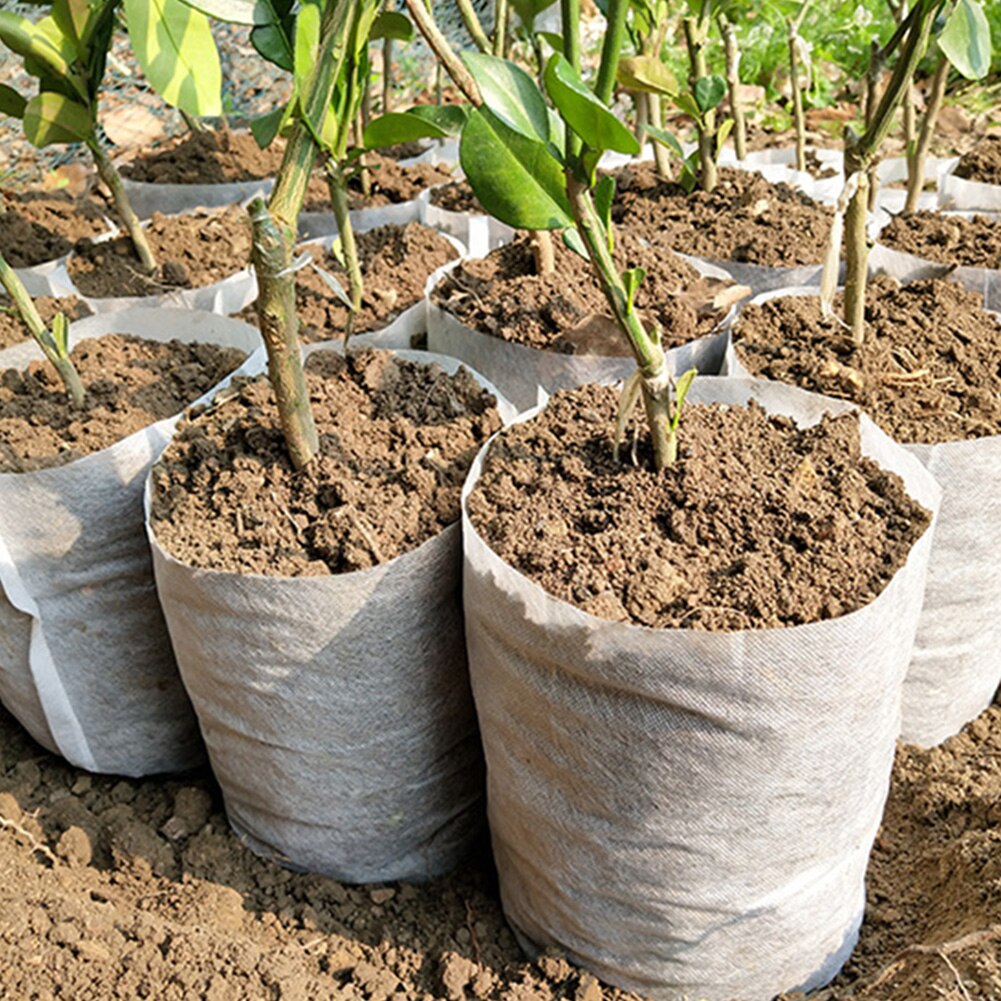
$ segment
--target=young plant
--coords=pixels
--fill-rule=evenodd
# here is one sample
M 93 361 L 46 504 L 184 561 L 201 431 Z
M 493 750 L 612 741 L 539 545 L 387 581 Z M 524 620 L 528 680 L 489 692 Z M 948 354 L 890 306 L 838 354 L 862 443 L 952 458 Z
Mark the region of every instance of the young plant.
M 925 178 L 925 165 L 940 110 L 943 104 L 950 69 L 954 68 L 969 81 L 983 79 L 991 69 L 992 49 L 990 26 L 980 0 L 958 0 L 936 38 L 936 46 L 940 54 L 932 79 L 919 133 L 915 137 L 913 124 L 907 146 L 908 184 L 904 212 L 915 212 Z
M 746 121 L 742 103 L 740 99 L 740 78 L 739 71 L 741 55 L 735 27 L 727 13 L 720 13 L 717 20 L 724 46 L 726 77 L 731 113 L 734 122 L 733 133 L 735 152 L 738 160 L 744 160 L 747 152 L 747 136 Z
M 862 136 L 858 136 L 849 125 L 845 134 L 844 166 L 846 185 L 842 198 L 851 197 L 844 216 L 846 273 L 843 320 L 857 346 L 864 342 L 865 326 L 864 317 L 869 247 L 866 232 L 870 180 L 869 174 L 877 159 L 880 146 L 890 130 L 894 115 L 912 81 L 916 68 L 927 50 L 935 21 L 949 7 L 948 0 L 917 0 L 882 51 L 883 59 L 899 51 L 894 70 L 878 104 L 873 110 Z M 825 301 L 832 295 L 839 228 L 835 226 L 832 232 L 832 245 L 824 277 Z M 944 33 L 955 18 L 968 18 L 968 7 L 976 0 L 960 0 L 951 8 Z M 962 36 L 965 45 L 960 58 L 969 58 L 971 50 L 979 50 L 982 42 L 968 32 Z
M 68 345 L 68 320 L 62 312 L 55 315 L 50 330 L 45 326 L 32 300 L 20 279 L 4 258 L 0 255 L 0 281 L 14 305 L 26 327 L 58 374 L 74 406 L 80 407 L 84 400 L 84 388 L 77 372 L 69 356 Z
M 789 62 L 790 85 L 796 141 L 795 145 L 796 169 L 800 171 L 806 171 L 806 153 L 805 120 L 800 68 L 803 63 L 809 74 L 810 51 L 808 45 L 799 33 L 812 0 L 803 0 L 795 16 L 786 19 Z
M 505 60 L 484 56 L 462 65 L 419 0 L 405 0 L 415 22 L 467 96 L 477 93 L 480 98 L 461 133 L 460 160 L 475 194 L 488 211 L 515 229 L 561 230 L 568 245 L 589 258 L 616 323 L 630 345 L 639 369 L 623 396 L 619 425 L 638 397 L 643 401 L 653 445 L 655 467 L 662 469 L 676 460 L 679 405 L 659 331 L 647 327 L 635 305 L 636 292 L 645 275 L 641 268 L 620 272 L 614 262 L 611 211 L 615 182 L 610 178 L 596 179 L 600 155 L 609 150 L 634 155 L 640 151 L 636 137 L 609 109 L 625 28 L 628 0 L 609 0 L 608 25 L 593 91 L 580 77 L 579 0 L 562 0 L 563 48 L 548 60 L 544 74 L 545 95 L 528 72 Z
M 92 154 L 99 175 L 110 191 L 118 217 L 128 233 L 143 267 L 152 273 L 157 263 L 125 190 L 122 179 L 100 141 L 98 125 L 100 90 L 121 0 L 53 0 L 50 14 L 35 22 L 10 11 L 0 12 L 0 40 L 22 58 L 25 72 L 38 80 L 38 93 L 28 99 L 7 85 L 0 85 L 0 110 L 21 120 L 26 137 L 37 147 L 83 142 Z M 131 42 L 150 82 L 165 100 L 192 115 L 219 115 L 221 76 L 217 51 L 206 18 L 178 0 L 123 0 Z

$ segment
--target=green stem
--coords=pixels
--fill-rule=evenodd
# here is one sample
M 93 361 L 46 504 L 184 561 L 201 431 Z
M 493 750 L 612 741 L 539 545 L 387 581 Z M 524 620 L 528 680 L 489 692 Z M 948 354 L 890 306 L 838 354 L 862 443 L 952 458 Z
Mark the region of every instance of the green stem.
M 861 160 L 852 152 L 846 149 L 845 158 L 845 170 L 846 178 L 858 173 L 858 189 L 850 201 L 845 217 L 845 246 L 846 278 L 844 294 L 844 322 L 850 329 L 854 343 L 859 346 L 864 342 L 865 328 L 865 301 L 869 248 L 866 229 L 868 214 L 868 200 L 869 178 Z
M 726 16 L 720 14 L 718 21 L 724 44 L 726 75 L 732 116 L 734 120 L 733 132 L 735 151 L 738 160 L 743 160 L 746 156 L 746 120 L 742 103 L 739 98 L 739 71 L 740 53 L 734 27 Z
M 704 0 L 698 19 L 686 17 L 683 22 L 689 58 L 690 71 L 689 80 L 690 92 L 694 95 L 696 82 L 708 74 L 705 44 L 708 31 L 710 3 Z M 699 157 L 699 180 L 701 189 L 707 193 L 713 191 L 717 182 L 717 169 L 715 151 L 715 109 L 703 113 L 701 120 L 696 122 Z
M 506 33 L 508 14 L 508 0 L 495 0 L 495 17 L 493 47 L 493 55 L 503 57 L 506 51 Z
M 642 394 L 653 446 L 655 468 L 659 471 L 673 462 L 677 454 L 676 441 L 673 447 L 670 440 L 671 388 L 667 378 L 665 353 L 659 342 L 648 333 L 635 309 L 631 307 L 626 290 L 609 250 L 607 236 L 586 185 L 574 178 L 572 171 L 567 170 L 567 184 L 569 200 L 578 229 L 587 248 L 591 262 L 617 325 L 627 338 L 643 377 Z
M 595 96 L 606 105 L 611 103 L 616 80 L 617 67 L 624 45 L 626 33 L 626 18 L 629 6 L 628 0 L 610 0 L 607 12 L 607 25 L 602 47 L 601 59 L 595 84 Z
M 564 56 L 575 71 L 579 74 L 581 66 L 580 35 L 580 0 L 561 0 L 561 15 L 563 30 L 563 40 Z M 567 126 L 565 130 L 565 154 L 567 162 L 572 162 L 581 151 L 582 142 L 575 132 Z
M 87 145 L 93 156 L 99 176 L 111 193 L 120 220 L 123 224 L 130 238 L 143 267 L 149 274 L 157 268 L 157 262 L 138 218 L 132 207 L 124 186 L 122 179 L 113 163 L 101 146 L 95 135 L 87 140 Z
M 346 349 L 354 328 L 357 315 L 361 309 L 364 292 L 364 284 L 357 244 L 349 210 L 347 181 L 339 166 L 331 164 L 328 167 L 328 177 L 332 206 L 341 242 L 341 246 L 348 278 L 351 309 L 344 335 L 344 345 Z
M 670 154 L 666 147 L 661 142 L 654 142 L 653 146 L 657 175 L 665 181 L 671 181 L 672 169 Z M 642 95 L 645 99 L 646 116 L 650 124 L 658 129 L 663 127 L 662 100 L 660 95 L 652 93 Z
M 430 11 L 423 0 L 405 0 L 408 11 L 430 47 L 437 57 L 439 68 L 443 66 L 455 84 L 474 107 L 479 107 L 483 102 L 474 79 L 449 44 L 447 39 L 438 27 Z
M 806 171 L 806 157 L 805 118 L 799 76 L 799 64 L 797 40 L 798 33 L 791 19 L 788 23 L 788 47 L 790 70 L 790 84 L 795 132 L 795 145 L 796 169 L 800 171 Z
M 82 405 L 84 400 L 84 388 L 75 367 L 65 350 L 59 345 L 42 320 L 34 303 L 20 279 L 4 258 L 0 255 L 0 282 L 13 302 L 22 320 L 48 360 L 57 371 L 74 406 L 78 407 Z
M 472 40 L 479 51 L 488 54 L 492 51 L 490 40 L 483 28 L 478 16 L 470 0 L 455 0 L 465 26 Z
M 922 120 L 920 132 L 914 147 L 908 149 L 908 188 L 904 211 L 908 213 L 916 211 L 920 194 L 924 186 L 926 160 L 944 99 L 950 66 L 948 59 L 942 56 L 936 69 L 932 82 L 925 113 Z

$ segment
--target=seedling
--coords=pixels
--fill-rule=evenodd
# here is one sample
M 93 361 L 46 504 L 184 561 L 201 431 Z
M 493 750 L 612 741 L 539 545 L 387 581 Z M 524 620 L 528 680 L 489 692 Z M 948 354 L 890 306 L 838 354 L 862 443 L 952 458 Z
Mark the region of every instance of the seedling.
M 37 147 L 84 142 L 92 154 L 99 175 L 111 193 L 118 217 L 126 229 L 144 268 L 152 273 L 157 263 L 128 197 L 123 182 L 99 138 L 98 117 L 101 86 L 119 7 L 119 0 L 53 0 L 50 14 L 35 23 L 11 11 L 0 12 L 0 39 L 22 58 L 25 71 L 38 80 L 38 93 L 29 100 L 8 85 L 0 85 L 0 111 L 21 120 L 26 137 Z M 206 18 L 179 0 L 123 0 L 131 42 L 149 80 L 166 101 L 193 115 L 219 114 L 221 75 L 217 51 Z
M 4 258 L 0 255 L 0 281 L 18 312 L 24 324 L 60 377 L 74 406 L 81 406 L 84 400 L 84 388 L 74 365 L 69 356 L 68 343 L 68 321 L 65 315 L 59 313 L 53 318 L 51 330 L 46 327 L 20 279 Z

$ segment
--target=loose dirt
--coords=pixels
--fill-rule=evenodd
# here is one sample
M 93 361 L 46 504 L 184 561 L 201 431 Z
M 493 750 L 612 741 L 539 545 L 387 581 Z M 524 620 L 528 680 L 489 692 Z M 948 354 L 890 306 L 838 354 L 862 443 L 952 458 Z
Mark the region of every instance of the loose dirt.
M 538 275 L 531 234 L 519 234 L 514 241 L 494 250 L 484 258 L 466 260 L 447 274 L 431 294 L 435 302 L 469 327 L 513 343 L 570 354 L 620 356 L 629 354 L 629 346 L 611 318 L 609 307 L 588 262 L 566 247 L 557 234 L 553 236 L 555 270 L 549 275 Z M 726 312 L 712 301 L 733 287 L 731 283 L 702 278 L 691 266 L 669 250 L 652 248 L 642 234 L 623 227 L 616 233 L 615 258 L 620 269 L 642 265 L 647 272 L 635 300 L 648 323 L 659 324 L 667 347 L 683 344 L 710 333 Z
M 638 464 L 613 459 L 611 438 L 620 393 L 613 387 L 588 386 L 555 394 L 542 415 L 508 429 L 493 444 L 468 505 L 472 521 L 494 551 L 546 591 L 598 617 L 660 628 L 736 630 L 798 625 L 846 614 L 872 601 L 882 591 L 928 525 L 929 514 L 907 496 L 900 479 L 861 455 L 857 417 L 851 413 L 800 431 L 789 418 L 768 416 L 760 407 L 685 406 L 678 463 L 659 474 L 653 471 L 646 430 L 641 430 Z
M 404 165 L 391 157 L 378 153 L 369 153 L 364 159 L 368 167 L 371 187 L 368 196 L 363 193 L 360 176 L 356 175 L 349 181 L 349 206 L 353 209 L 383 206 L 410 201 L 426 188 L 451 180 L 451 170 L 447 166 L 425 163 Z M 325 174 L 318 172 L 310 180 L 304 211 L 317 212 L 331 212 L 329 189 Z
M 344 358 L 330 351 L 316 352 L 307 359 L 307 385 L 321 443 L 321 454 L 301 473 L 293 469 L 282 437 L 270 384 L 263 378 L 243 382 L 230 399 L 184 425 L 154 471 L 153 523 L 160 544 L 177 558 L 197 567 L 281 576 L 321 575 L 369 568 L 417 547 L 459 518 L 459 496 L 468 468 L 480 446 L 501 425 L 494 400 L 464 368 L 451 377 L 437 365 L 399 360 L 387 352 L 363 350 Z
M 772 266 L 814 265 L 823 262 L 833 216 L 830 208 L 821 205 L 786 184 L 772 184 L 756 173 L 731 169 L 719 170 L 719 182 L 711 195 L 697 189 L 688 195 L 678 183 L 659 181 L 652 163 L 639 163 L 621 168 L 615 173 L 617 190 L 612 216 L 621 228 L 650 234 L 656 246 L 713 260 Z
M 221 129 L 214 131 L 192 132 L 153 152 L 141 155 L 122 168 L 122 175 L 134 181 L 165 184 L 205 184 L 250 181 L 276 176 L 284 150 L 284 141 L 278 137 L 266 150 L 262 150 L 249 132 Z
M 466 180 L 455 180 L 433 187 L 429 197 L 431 204 L 446 211 L 485 214 L 485 211 L 473 192 L 472 188 Z
M 990 184 L 1001 184 L 1001 136 L 992 135 L 983 137 L 974 148 L 962 156 L 954 172 L 957 177 Z
M 49 324 L 56 313 L 63 312 L 71 322 L 91 314 L 91 308 L 80 299 L 71 296 L 59 298 L 40 296 L 33 300 L 43 322 Z M 30 336 L 17 311 L 6 298 L 0 298 L 0 350 L 21 343 Z
M 929 211 L 920 211 L 909 214 L 896 216 L 880 233 L 878 239 L 885 246 L 943 264 L 995 269 L 1001 267 L 1001 222 L 984 215 L 978 215 L 970 219 Z
M 384 328 L 405 311 L 423 299 L 425 286 L 431 273 L 458 256 L 457 249 L 436 231 L 415 222 L 404 226 L 390 225 L 356 234 L 363 276 L 364 290 L 363 306 L 355 318 L 354 333 L 361 333 Z M 301 339 L 308 342 L 339 339 L 344 336 L 349 310 L 323 278 L 311 267 L 305 267 L 297 273 L 296 292 Z M 349 287 L 346 271 L 335 255 L 329 251 L 316 258 L 318 266 L 335 276 L 347 293 Z M 257 324 L 256 307 L 252 304 L 241 314 L 251 323 Z
M 10 265 L 15 268 L 30 267 L 57 259 L 69 253 L 78 240 L 95 237 L 109 231 L 110 225 L 101 206 L 95 201 L 86 197 L 74 198 L 59 192 L 33 192 L 17 193 L 5 191 L 2 196 L 3 210 L 0 214 L 0 249 Z
M 19 472 L 61 465 L 101 450 L 157 421 L 174 416 L 241 364 L 245 356 L 238 350 L 210 345 L 150 341 L 129 335 L 111 334 L 83 341 L 70 353 L 86 391 L 83 408 L 73 408 L 57 375 L 47 362 L 33 362 L 26 370 L 8 369 L 0 372 L 0 472 Z
M 250 264 L 251 232 L 247 213 L 237 205 L 220 210 L 204 211 L 170 216 L 154 213 L 145 231 L 158 266 L 154 275 L 145 274 L 128 235 L 99 243 L 81 242 L 69 259 L 68 268 L 72 280 L 83 295 L 98 298 L 159 295 L 177 289 L 205 287 L 232 275 Z
M 984 310 L 982 296 L 944 279 L 924 280 L 902 285 L 885 276 L 868 282 L 866 301 L 866 343 L 858 350 L 838 323 L 822 321 L 817 297 L 786 297 L 743 309 L 735 329 L 736 350 L 742 363 L 754 374 L 856 402 L 889 434 L 901 442 L 934 443 L 977 438 L 1001 433 L 1001 322 Z M 841 296 L 836 297 L 835 310 L 840 316 Z

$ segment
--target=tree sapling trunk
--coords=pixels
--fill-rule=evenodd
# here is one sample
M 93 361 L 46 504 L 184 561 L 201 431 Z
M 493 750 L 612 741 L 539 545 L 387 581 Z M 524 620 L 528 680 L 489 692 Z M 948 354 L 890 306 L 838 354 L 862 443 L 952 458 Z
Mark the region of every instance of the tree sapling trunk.
M 733 133 L 735 150 L 738 160 L 744 160 L 747 154 L 746 143 L 746 120 L 742 103 L 739 96 L 740 81 L 739 74 L 740 52 L 734 27 L 725 15 L 720 15 L 718 22 L 724 45 L 726 75 L 731 112 L 734 122 Z
M 932 80 L 925 113 L 922 120 L 920 132 L 916 142 L 909 144 L 907 153 L 908 183 L 904 213 L 916 212 L 919 198 L 925 184 L 925 166 L 937 122 L 938 116 L 943 104 L 948 79 L 950 64 L 946 57 L 942 55 Z
M 711 0 L 703 0 L 698 18 L 686 17 L 683 22 L 688 52 L 690 71 L 689 81 L 691 93 L 695 94 L 697 81 L 709 75 L 705 48 L 710 22 Z M 715 146 L 715 108 L 704 112 L 701 120 L 696 122 L 699 163 L 699 185 L 704 192 L 712 192 L 715 188 L 718 176 Z
M 346 348 L 352 334 L 357 315 L 361 308 L 364 294 L 364 284 L 355 234 L 349 211 L 347 180 L 338 164 L 328 161 L 327 167 L 329 188 L 333 210 L 340 238 L 345 267 L 348 277 L 351 308 L 344 336 L 344 344 Z
M 800 29 L 810 5 L 809 0 L 801 4 L 795 19 L 787 19 L 788 45 L 790 72 L 790 83 L 795 133 L 796 170 L 806 171 L 806 151 L 805 120 L 802 91 L 800 83 L 800 62 L 799 55 Z

